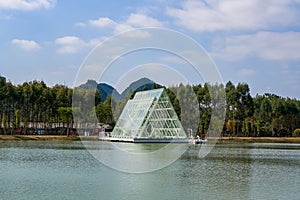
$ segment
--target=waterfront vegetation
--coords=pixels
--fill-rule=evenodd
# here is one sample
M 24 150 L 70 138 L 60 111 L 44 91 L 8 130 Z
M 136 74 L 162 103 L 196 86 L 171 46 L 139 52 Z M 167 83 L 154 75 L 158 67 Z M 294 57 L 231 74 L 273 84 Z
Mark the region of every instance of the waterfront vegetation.
M 73 128 L 73 113 L 80 115 L 81 123 L 88 122 L 92 116 L 91 112 L 95 111 L 97 120 L 95 121 L 114 126 L 115 121 L 125 105 L 127 100 L 133 97 L 134 91 L 132 91 L 122 100 L 116 100 L 110 94 L 106 97 L 105 101 L 101 101 L 101 95 L 99 90 L 85 89 L 73 89 L 63 85 L 56 85 L 52 87 L 47 86 L 43 81 L 32 81 L 17 85 L 12 84 L 3 77 L 0 77 L 0 134 L 30 134 L 37 133 L 37 129 L 42 129 L 44 134 L 69 134 L 69 131 L 64 132 L 58 127 Z M 254 137 L 266 136 L 270 137 L 277 136 L 300 136 L 300 101 L 296 99 L 292 99 L 288 97 L 284 98 L 277 95 L 268 93 L 252 97 L 250 94 L 250 89 L 247 83 L 239 83 L 235 85 L 229 81 L 226 85 L 211 85 L 207 83 L 202 85 L 186 86 L 181 84 L 167 89 L 167 92 L 178 115 L 180 118 L 181 113 L 189 110 L 180 107 L 179 99 L 185 99 L 185 91 L 189 90 L 193 90 L 197 97 L 200 113 L 200 123 L 196 125 L 198 133 L 206 133 L 210 124 L 212 108 L 217 107 L 226 107 L 225 121 L 222 133 L 223 136 Z M 93 107 L 85 106 L 84 102 L 89 101 L 92 97 L 95 103 Z M 216 91 L 221 91 L 224 87 L 226 94 L 221 92 L 216 95 L 211 94 Z M 77 102 L 73 102 L 73 109 L 72 106 L 72 97 L 73 93 Z M 226 103 L 222 101 L 220 106 L 218 100 L 226 98 Z M 161 86 L 153 84 L 152 89 L 157 88 Z M 115 109 L 112 111 L 112 104 Z M 140 90 L 148 89 L 144 87 Z

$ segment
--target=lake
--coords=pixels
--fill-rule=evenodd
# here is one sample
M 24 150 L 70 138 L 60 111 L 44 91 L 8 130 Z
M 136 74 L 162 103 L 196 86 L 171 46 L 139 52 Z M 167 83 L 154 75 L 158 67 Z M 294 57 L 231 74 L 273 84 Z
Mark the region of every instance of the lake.
M 126 200 L 137 199 L 186 199 L 190 200 L 199 199 L 300 199 L 300 144 L 274 143 L 242 143 L 228 141 L 216 144 L 212 151 L 204 158 L 198 158 L 198 146 L 192 146 L 177 160 L 172 164 L 160 170 L 149 173 L 135 174 L 121 172 L 110 168 L 104 165 L 92 156 L 85 148 L 80 141 L 74 142 L 42 141 L 0 141 L 0 199 L 8 200 L 15 199 L 83 199 L 87 200 L 98 199 L 105 200 L 122 199 Z M 93 142 L 101 151 L 107 151 L 106 142 Z M 142 144 L 122 144 L 130 149 L 134 145 L 144 145 Z M 149 147 L 157 148 L 153 145 Z

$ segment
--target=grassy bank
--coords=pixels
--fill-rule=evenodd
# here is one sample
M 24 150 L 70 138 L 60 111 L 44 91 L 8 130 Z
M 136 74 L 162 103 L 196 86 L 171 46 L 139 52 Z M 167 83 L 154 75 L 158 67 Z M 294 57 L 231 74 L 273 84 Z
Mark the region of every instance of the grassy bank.
M 48 140 L 55 141 L 71 141 L 88 140 L 97 140 L 98 138 L 97 136 L 83 137 L 74 136 L 70 137 L 66 136 L 60 136 L 42 135 L 0 135 L 0 140 L 4 140 L 21 141 L 31 140 L 42 141 Z
M 248 142 L 263 142 L 280 143 L 300 143 L 300 137 L 221 137 L 220 136 L 219 141 L 231 141 Z
M 0 135 L 0 141 L 2 140 L 23 141 L 30 140 L 43 141 L 47 140 L 58 141 L 77 141 L 81 140 L 90 141 L 94 141 L 98 140 L 98 137 L 96 136 L 83 137 L 73 136 L 69 137 L 65 136 L 61 136 L 41 135 Z M 289 143 L 300 143 L 300 137 L 221 137 L 217 139 L 219 142 L 224 141 L 228 141 L 247 142 L 258 142 Z M 208 138 L 208 140 L 213 140 L 218 138 Z

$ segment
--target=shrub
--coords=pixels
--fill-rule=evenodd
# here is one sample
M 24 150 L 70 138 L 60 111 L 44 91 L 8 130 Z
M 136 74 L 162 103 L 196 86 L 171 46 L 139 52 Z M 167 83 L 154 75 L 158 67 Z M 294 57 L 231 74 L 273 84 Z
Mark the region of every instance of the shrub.
M 296 128 L 298 129 L 295 129 L 293 133 L 293 137 L 300 137 L 300 128 Z
M 291 136 L 292 135 L 287 128 L 282 128 L 278 130 L 278 136 L 280 137 L 284 137 Z

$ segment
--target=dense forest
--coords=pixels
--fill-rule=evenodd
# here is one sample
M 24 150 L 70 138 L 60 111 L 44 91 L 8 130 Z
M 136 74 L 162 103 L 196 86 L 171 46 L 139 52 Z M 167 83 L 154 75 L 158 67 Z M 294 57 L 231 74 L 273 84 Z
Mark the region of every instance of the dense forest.
M 59 132 L 57 128 L 62 127 L 74 127 L 73 118 L 73 113 L 81 113 L 83 121 L 81 122 L 89 121 L 89 114 L 94 110 L 96 114 L 96 121 L 114 126 L 115 120 L 121 112 L 127 100 L 133 97 L 135 91 L 130 90 L 124 100 L 116 100 L 109 94 L 103 102 L 99 90 L 84 89 L 76 90 L 67 87 L 63 85 L 56 85 L 52 87 L 48 87 L 43 81 L 32 81 L 17 85 L 13 85 L 3 77 L 0 77 L 0 134 L 36 134 L 38 130 L 43 130 L 42 134 L 67 134 L 70 132 Z M 226 97 L 226 104 L 222 105 L 226 108 L 225 121 L 222 133 L 225 136 L 300 136 L 300 101 L 296 99 L 285 98 L 272 94 L 257 95 L 253 98 L 250 94 L 250 89 L 247 83 L 239 83 L 235 85 L 229 81 L 226 85 L 211 85 L 207 83 L 203 85 L 185 86 L 181 84 L 170 88 L 166 89 L 172 103 L 179 117 L 185 109 L 181 108 L 178 99 L 184 99 L 184 93 L 185 89 L 193 90 L 198 101 L 197 103 L 200 113 L 200 122 L 196 125 L 199 133 L 206 133 L 209 127 L 215 100 L 211 95 L 211 91 L 217 91 L 221 88 L 225 89 Z M 72 100 L 73 94 L 84 102 L 90 98 L 94 98 L 95 105 L 91 108 L 85 107 L 83 102 L 76 108 L 72 107 Z M 152 88 L 157 88 L 162 86 L 153 84 Z M 145 87 L 139 90 L 145 90 L 148 88 Z M 112 104 L 115 109 L 112 111 Z

